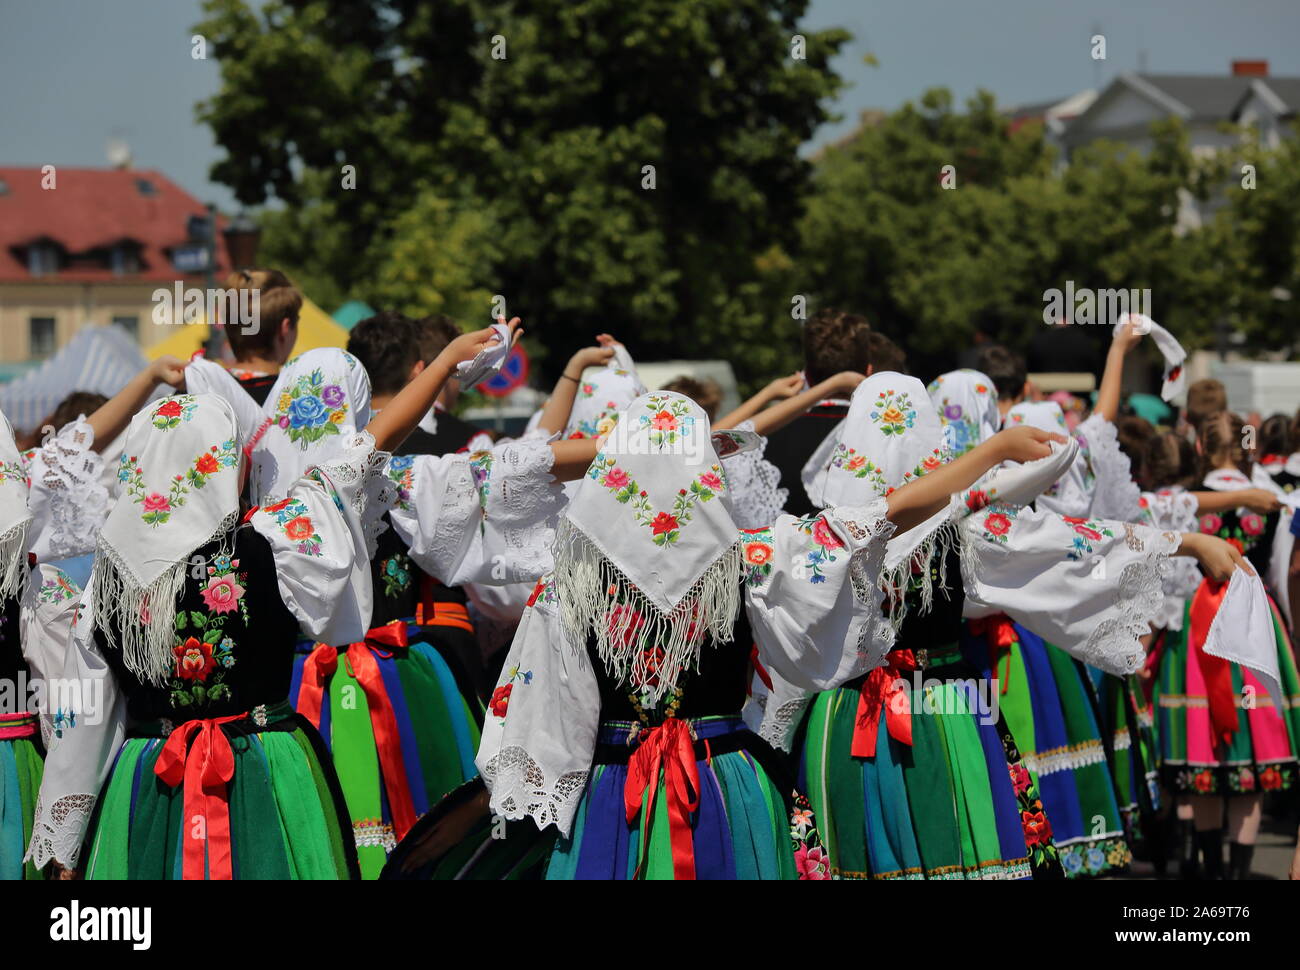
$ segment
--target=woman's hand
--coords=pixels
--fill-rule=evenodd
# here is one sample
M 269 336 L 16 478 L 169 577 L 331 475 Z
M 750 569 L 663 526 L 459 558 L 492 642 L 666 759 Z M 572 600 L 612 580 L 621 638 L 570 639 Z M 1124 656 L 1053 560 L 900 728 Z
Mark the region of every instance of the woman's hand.
M 185 375 L 186 363 L 171 355 L 163 355 L 149 365 L 149 374 L 155 383 L 165 383 L 181 391 L 185 390 Z
M 457 364 L 474 359 L 479 353 L 489 349 L 498 343 L 498 338 L 494 329 L 490 327 L 461 335 L 447 345 L 434 361 L 443 366 L 448 373 L 454 373 Z M 520 328 L 520 317 L 515 317 L 508 324 L 511 345 L 517 341 L 523 332 Z M 498 318 L 498 322 L 505 323 L 504 318 Z
M 1214 580 L 1222 582 L 1228 580 L 1236 569 L 1240 568 L 1250 575 L 1256 575 L 1254 570 L 1235 545 L 1219 538 L 1198 533 L 1184 533 L 1180 550 L 1196 558 L 1204 573 Z
M 1142 340 L 1148 330 L 1131 314 L 1115 335 L 1112 346 L 1125 355 Z
M 765 387 L 763 396 L 765 400 L 785 400 L 801 392 L 804 387 L 804 377 L 802 372 L 797 372 L 789 376 L 774 379 Z
M 1245 498 L 1243 506 L 1260 515 L 1267 515 L 1277 511 L 1282 507 L 1282 503 L 1276 494 L 1266 489 L 1253 489 L 1244 490 Z
M 606 364 L 612 359 L 615 353 L 615 343 L 604 346 L 587 347 L 579 350 L 572 356 L 563 373 L 575 380 L 580 380 L 585 369 Z
M 1048 457 L 1052 454 L 1050 443 L 1055 442 L 1063 444 L 1068 443 L 1068 438 L 1062 434 L 1044 431 L 1040 429 L 1023 425 L 999 431 L 991 440 L 1001 460 L 1023 463 Z

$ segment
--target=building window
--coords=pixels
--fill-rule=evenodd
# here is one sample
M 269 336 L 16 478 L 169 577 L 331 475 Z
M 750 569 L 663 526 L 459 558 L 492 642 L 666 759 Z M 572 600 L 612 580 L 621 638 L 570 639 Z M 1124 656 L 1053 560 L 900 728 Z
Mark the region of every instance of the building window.
M 138 339 L 138 333 L 139 323 L 138 316 L 134 315 L 114 315 L 112 318 L 112 325 L 122 328 L 133 339 Z
M 56 324 L 55 317 L 31 317 L 29 325 L 29 359 L 42 359 L 50 356 L 55 352 L 56 338 L 55 334 Z
M 48 243 L 35 243 L 28 248 L 28 271 L 33 276 L 39 276 L 52 275 L 58 271 L 58 254 L 56 248 Z
M 114 275 L 119 276 L 138 273 L 140 269 L 139 259 L 134 247 L 120 244 L 112 247 L 110 251 L 110 266 Z

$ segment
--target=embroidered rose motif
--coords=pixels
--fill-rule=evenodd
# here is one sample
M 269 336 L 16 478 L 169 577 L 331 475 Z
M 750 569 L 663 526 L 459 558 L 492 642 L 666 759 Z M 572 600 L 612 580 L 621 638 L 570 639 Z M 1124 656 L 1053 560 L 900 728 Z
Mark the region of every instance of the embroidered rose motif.
M 1217 533 L 1222 527 L 1223 523 L 1222 519 L 1216 514 L 1210 513 L 1201 517 L 1199 523 L 1201 533 L 1213 534 Z
M 629 477 L 623 469 L 615 467 L 608 471 L 601 483 L 607 488 L 616 489 L 620 489 L 626 486 L 629 481 Z
M 655 517 L 651 524 L 652 534 L 656 536 L 669 534 L 678 528 L 678 521 L 676 517 L 664 512 L 660 512 Z
M 328 410 L 322 401 L 314 396 L 299 398 L 292 403 L 289 410 L 290 426 L 294 428 L 311 428 L 319 426 L 328 420 Z
M 1240 517 L 1240 522 L 1242 529 L 1247 536 L 1254 537 L 1263 533 L 1264 529 L 1264 520 L 1258 515 L 1254 513 L 1250 513 Z
M 184 643 L 175 647 L 173 651 L 177 659 L 176 675 L 183 680 L 204 682 L 216 665 L 210 644 L 190 636 Z
M 321 396 L 321 400 L 326 407 L 335 409 L 342 405 L 346 399 L 345 392 L 337 385 L 329 385 L 323 389 Z
M 172 418 L 181 416 L 183 412 L 181 404 L 173 399 L 169 399 L 159 406 L 154 413 L 156 417 Z
M 513 684 L 508 684 L 495 688 L 490 701 L 490 707 L 493 715 L 500 718 L 504 718 L 508 712 L 509 699 L 513 689 Z
M 1259 772 L 1259 781 L 1261 790 L 1270 791 L 1280 790 L 1283 786 L 1283 776 L 1276 766 L 1270 765 Z
M 1028 791 L 1031 785 L 1031 779 L 1028 770 L 1024 767 L 1023 763 L 1017 762 L 1009 766 L 1009 768 L 1014 792 L 1018 795 Z
M 238 583 L 233 575 L 215 577 L 211 579 L 208 586 L 201 591 L 202 599 L 209 610 L 215 614 L 233 613 L 238 607 L 245 590 Z
M 844 468 L 849 471 L 856 471 L 865 466 L 867 459 L 863 456 L 855 456 L 844 463 Z
M 752 565 L 764 565 L 769 562 L 773 554 L 773 548 L 766 543 L 758 542 L 752 542 L 745 545 L 744 554 L 746 561 Z
M 710 489 L 719 490 L 724 486 L 722 480 L 718 474 L 711 472 L 705 472 L 699 476 L 699 480 L 700 484 Z
M 154 492 L 145 496 L 142 503 L 144 511 L 148 513 L 170 512 L 171 505 L 168 499 L 160 493 Z
M 922 466 L 925 472 L 933 471 L 942 465 L 941 457 L 936 454 L 928 457 L 923 461 Z
M 963 414 L 963 408 L 959 405 L 953 405 L 949 404 L 944 407 L 944 417 L 950 421 L 956 421 L 961 419 Z
M 1031 847 L 1045 843 L 1051 839 L 1051 826 L 1043 811 L 1022 811 L 1022 827 L 1024 831 L 1027 845 Z
M 678 422 L 676 417 L 667 411 L 659 411 L 651 420 L 651 428 L 658 431 L 671 431 L 676 430 L 678 426 Z
M 812 848 L 801 847 L 795 851 L 796 866 L 801 880 L 827 880 L 831 879 L 829 859 L 824 849 L 819 846 Z
M 310 518 L 306 516 L 298 516 L 285 523 L 284 530 L 287 537 L 296 541 L 302 541 L 310 538 L 314 531 L 313 525 Z
M 1193 784 L 1196 789 L 1203 793 L 1208 793 L 1213 792 L 1215 785 L 1213 775 L 1211 771 L 1207 769 L 1199 772 L 1193 777 Z
M 1010 519 L 1005 515 L 1001 513 L 992 513 L 985 519 L 984 528 L 990 533 L 995 536 L 1004 536 L 1009 532 L 1011 525 Z
M 813 523 L 812 532 L 814 541 L 819 545 L 828 549 L 842 548 L 843 544 L 829 527 L 824 518 L 819 518 Z
M 967 507 L 973 512 L 978 511 L 989 504 L 989 496 L 985 491 L 976 489 L 971 491 L 967 494 L 966 503 Z
M 209 453 L 199 457 L 195 464 L 195 470 L 201 474 L 206 475 L 210 475 L 216 473 L 219 469 L 220 465 L 216 457 L 213 454 Z

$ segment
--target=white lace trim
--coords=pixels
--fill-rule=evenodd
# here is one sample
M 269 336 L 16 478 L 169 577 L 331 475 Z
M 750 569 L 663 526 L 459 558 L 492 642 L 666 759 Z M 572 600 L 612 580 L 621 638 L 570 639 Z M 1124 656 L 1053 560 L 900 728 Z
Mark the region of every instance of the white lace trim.
M 776 749 L 791 753 L 793 745 L 793 737 L 805 708 L 813 696 L 808 694 L 802 697 L 787 701 L 772 709 L 772 705 L 766 703 L 766 698 L 758 701 L 765 712 L 758 732 L 759 737 Z
M 1047 775 L 1066 770 L 1074 770 L 1091 765 L 1105 762 L 1105 752 L 1101 741 L 1095 739 L 1073 745 L 1030 754 L 1022 753 L 1022 761 L 1029 770 L 1040 776 Z
M 96 801 L 96 795 L 81 793 L 61 796 L 46 810 L 39 794 L 36 803 L 31 840 L 24 860 L 42 870 L 52 858 L 66 869 L 74 869 L 78 863 L 83 837 Z
M 398 488 L 384 473 L 392 454 L 377 450 L 374 436 L 363 430 L 348 435 L 341 444 L 342 451 L 308 469 L 304 475 L 312 476 L 318 469 L 327 481 L 322 483 L 338 492 L 337 486 L 344 486 L 350 506 L 360 519 L 369 555 L 372 559 L 376 553 L 378 537 L 389 527 L 384 515 L 394 507 L 398 499 Z
M 783 511 L 788 499 L 788 489 L 779 487 L 780 472 L 777 467 L 763 458 L 768 440 L 764 436 L 756 449 L 735 455 L 728 459 L 725 468 L 731 495 L 733 521 L 740 529 L 760 529 L 772 525 Z M 747 420 L 738 425 L 736 430 L 754 432 L 753 421 Z
M 1146 655 L 1139 638 L 1150 632 L 1150 621 L 1160 615 L 1164 603 L 1163 578 L 1168 568 L 1168 558 L 1177 552 L 1181 544 L 1181 535 L 1171 532 L 1157 532 L 1139 527 L 1127 526 L 1128 542 L 1132 551 L 1145 551 L 1147 558 L 1127 564 L 1114 588 L 1117 594 L 1116 608 L 1119 614 L 1098 624 L 1075 656 L 1084 663 L 1097 667 L 1108 673 L 1123 675 L 1133 673 L 1141 667 Z M 1144 550 L 1138 529 L 1148 534 L 1148 546 Z
M 511 820 L 531 817 L 539 829 L 553 824 L 567 837 L 589 774 L 587 770 L 565 772 L 550 782 L 540 765 L 521 746 L 507 746 L 491 757 L 483 769 L 483 776 L 491 792 L 490 805 L 493 812 Z
M 1116 519 L 1127 522 L 1137 521 L 1141 516 L 1140 498 L 1142 493 L 1132 477 L 1131 463 L 1120 447 L 1116 427 L 1113 423 L 1099 419 L 1087 422 L 1086 432 L 1094 472 L 1096 476 L 1091 512 L 1091 517 Z
M 41 484 L 49 495 L 49 521 L 42 524 L 42 536 L 36 539 L 37 545 L 48 534 L 48 559 L 70 558 L 94 552 L 98 532 L 106 520 L 109 509 L 109 492 L 103 481 L 104 463 L 101 456 L 93 450 L 94 430 L 82 417 L 66 426 L 40 448 L 39 454 L 45 469 L 41 477 Z

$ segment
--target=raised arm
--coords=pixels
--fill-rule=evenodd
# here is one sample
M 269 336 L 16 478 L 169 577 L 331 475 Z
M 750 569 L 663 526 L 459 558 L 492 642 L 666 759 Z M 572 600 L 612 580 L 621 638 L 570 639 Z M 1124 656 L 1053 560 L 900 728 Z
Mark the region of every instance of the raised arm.
M 390 451 L 397 447 L 409 436 L 432 406 L 447 380 L 452 376 L 458 363 L 471 360 L 480 352 L 491 348 L 497 341 L 496 333 L 491 327 L 462 335 L 450 342 L 429 366 L 399 392 L 367 426 L 366 430 L 373 434 L 378 451 Z M 520 321 L 517 316 L 511 320 L 509 326 L 512 343 L 523 333 L 519 328 Z
M 94 431 L 94 450 L 99 452 L 122 433 L 136 413 L 143 407 L 158 384 L 165 383 L 178 388 L 184 388 L 185 365 L 177 358 L 165 354 L 145 367 L 120 391 L 86 419 Z
M 767 437 L 828 397 L 839 395 L 848 396 L 866 378 L 862 374 L 846 370 L 808 389 L 758 413 L 752 421 L 756 433 Z
M 1254 488 L 1228 491 L 1218 491 L 1210 490 L 1190 493 L 1196 500 L 1198 513 L 1219 513 L 1241 507 L 1247 508 L 1256 513 L 1266 515 L 1280 509 L 1282 504 L 1277 495 L 1267 490 Z
M 1004 461 L 1027 462 L 1051 456 L 1050 442 L 1067 443 L 1066 437 L 1024 425 L 1004 430 L 956 459 L 892 492 L 887 498 L 888 517 L 900 534 L 928 520 L 946 505 L 953 494 L 963 491 L 978 480 L 990 469 Z
M 577 392 L 581 384 L 582 374 L 586 368 L 607 363 L 614 355 L 614 348 L 610 337 L 610 342 L 602 346 L 584 348 L 576 352 L 566 365 L 543 409 L 537 426 L 551 433 L 562 432 L 568 423 Z
M 775 379 L 720 420 L 713 422 L 713 428 L 720 430 L 731 429 L 762 411 L 772 401 L 791 398 L 802 391 L 804 379 L 800 371 L 790 376 Z
M 1138 325 L 1130 319 L 1113 339 L 1108 353 L 1094 413 L 1100 415 L 1104 420 L 1113 423 L 1118 417 L 1122 385 L 1124 362 L 1127 355 L 1141 340 L 1143 335 Z

